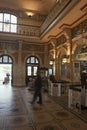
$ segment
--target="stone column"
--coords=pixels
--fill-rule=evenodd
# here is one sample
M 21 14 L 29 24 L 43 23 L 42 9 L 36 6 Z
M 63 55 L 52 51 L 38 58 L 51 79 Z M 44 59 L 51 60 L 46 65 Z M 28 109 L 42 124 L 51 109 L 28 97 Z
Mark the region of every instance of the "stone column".
M 46 43 L 45 48 L 44 53 L 45 51 L 44 56 L 44 66 L 42 67 L 47 67 L 48 69 L 49 65 L 49 61 L 48 50 L 48 45 Z
M 63 31 L 64 29 L 64 34 L 67 40 L 67 46 L 68 50 L 67 55 L 69 55 L 70 69 L 70 75 L 72 83 L 73 81 L 73 67 L 72 54 L 72 43 L 71 30 L 68 28 L 64 28 Z
M 19 46 L 18 51 L 18 63 L 15 63 L 13 71 L 14 75 L 14 80 L 13 85 L 15 86 L 22 87 L 20 86 L 25 86 L 25 72 L 24 74 L 25 70 L 24 65 L 22 62 L 22 41 L 19 41 L 19 43 L 18 48 Z
M 56 56 L 57 52 L 56 49 L 57 39 L 55 38 L 51 38 L 51 40 L 50 41 L 53 47 L 53 62 L 54 60 L 53 67 L 53 73 L 56 77 L 56 74 L 57 70 L 56 72 L 57 66 L 57 61 L 55 60 L 57 60 Z

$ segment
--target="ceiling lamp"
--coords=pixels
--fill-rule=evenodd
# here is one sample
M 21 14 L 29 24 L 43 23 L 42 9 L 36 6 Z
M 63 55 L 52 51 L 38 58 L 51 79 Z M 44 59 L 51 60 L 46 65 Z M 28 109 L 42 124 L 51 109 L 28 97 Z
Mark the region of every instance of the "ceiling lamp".
M 35 14 L 33 12 L 27 12 L 28 17 L 31 17 Z

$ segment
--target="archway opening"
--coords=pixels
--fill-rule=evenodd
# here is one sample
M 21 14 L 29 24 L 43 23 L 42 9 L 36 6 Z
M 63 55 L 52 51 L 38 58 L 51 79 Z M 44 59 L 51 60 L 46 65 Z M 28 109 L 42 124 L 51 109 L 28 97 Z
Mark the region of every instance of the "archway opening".
M 12 58 L 11 57 L 7 55 L 2 55 L 4 56 L 0 56 L 0 75 L 1 73 L 0 80 L 0 85 L 7 85 L 11 86 L 12 80 Z

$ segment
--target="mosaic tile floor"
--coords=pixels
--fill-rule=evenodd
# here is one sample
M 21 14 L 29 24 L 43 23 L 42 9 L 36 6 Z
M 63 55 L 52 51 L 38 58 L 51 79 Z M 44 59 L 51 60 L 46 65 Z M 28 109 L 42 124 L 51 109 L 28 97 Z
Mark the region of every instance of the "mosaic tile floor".
M 87 128 L 87 122 L 83 120 L 71 112 L 67 109 L 65 109 L 62 105 L 58 104 L 58 101 L 56 104 L 56 100 L 51 99 L 46 93 L 44 94 L 43 92 L 43 105 L 36 104 L 32 105 L 29 102 L 32 100 L 33 92 L 28 90 L 27 88 L 19 88 L 11 87 L 7 85 L 2 85 L 4 86 L 0 86 L 0 130 L 86 130 Z

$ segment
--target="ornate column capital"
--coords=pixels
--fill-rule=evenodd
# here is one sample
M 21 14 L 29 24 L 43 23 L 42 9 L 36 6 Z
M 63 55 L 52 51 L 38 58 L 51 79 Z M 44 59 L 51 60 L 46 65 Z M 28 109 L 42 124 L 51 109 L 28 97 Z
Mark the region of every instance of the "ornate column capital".
M 50 40 L 50 42 L 54 48 L 56 46 L 57 40 L 55 37 L 51 37 Z

